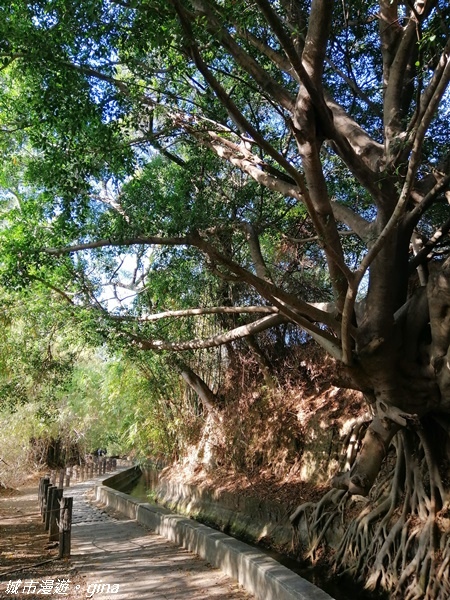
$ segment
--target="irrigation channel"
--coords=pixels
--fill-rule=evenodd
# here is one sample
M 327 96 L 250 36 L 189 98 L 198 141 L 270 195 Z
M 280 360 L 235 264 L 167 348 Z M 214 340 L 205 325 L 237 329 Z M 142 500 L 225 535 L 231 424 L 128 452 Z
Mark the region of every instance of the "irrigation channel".
M 371 593 L 364 589 L 363 585 L 357 584 L 348 577 L 329 577 L 329 571 L 323 568 L 309 566 L 290 557 L 263 546 L 253 543 L 246 538 L 241 538 L 241 540 L 278 561 L 281 564 L 325 591 L 336 600 L 348 600 L 348 598 L 357 598 L 360 600 L 389 600 L 387 595 Z M 153 504 L 152 498 L 154 492 L 148 483 L 148 478 L 143 474 L 137 479 L 124 486 L 120 486 L 120 491 L 134 497 L 141 501 Z M 207 521 L 207 525 L 214 528 L 214 523 Z M 237 535 L 233 537 L 240 539 Z

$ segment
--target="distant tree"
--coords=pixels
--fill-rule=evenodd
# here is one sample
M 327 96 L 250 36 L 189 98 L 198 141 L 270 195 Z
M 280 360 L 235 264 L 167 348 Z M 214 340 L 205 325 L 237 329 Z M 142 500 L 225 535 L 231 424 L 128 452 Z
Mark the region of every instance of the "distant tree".
M 55 415 L 55 403 L 70 380 L 78 350 L 72 325 L 67 323 L 67 314 L 58 314 L 56 306 L 49 297 L 46 290 L 41 287 L 32 293 L 23 294 L 19 297 L 0 287 L 0 324 L 2 328 L 2 338 L 0 342 L 0 409 L 7 408 L 14 411 L 18 406 L 31 402 L 40 406 L 42 419 L 51 421 Z

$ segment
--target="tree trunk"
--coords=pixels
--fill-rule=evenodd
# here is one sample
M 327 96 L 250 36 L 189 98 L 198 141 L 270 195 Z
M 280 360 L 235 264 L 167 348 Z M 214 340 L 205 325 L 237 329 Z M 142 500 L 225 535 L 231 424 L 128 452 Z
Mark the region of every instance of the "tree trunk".
M 246 341 L 248 346 L 251 350 L 255 357 L 257 361 L 264 378 L 265 383 L 268 389 L 272 390 L 276 390 L 277 384 L 276 379 L 273 373 L 270 362 L 268 360 L 258 344 L 254 336 L 247 336 Z
M 186 383 L 196 392 L 204 406 L 215 420 L 220 420 L 217 409 L 218 399 L 217 395 L 212 392 L 212 391 L 200 376 L 195 373 L 191 368 L 186 365 L 183 365 L 181 375 Z
M 383 461 L 388 451 L 391 442 L 394 436 L 401 427 L 389 419 L 376 416 L 372 421 L 367 430 L 363 440 L 360 452 L 353 466 L 350 471 L 336 475 L 331 482 L 334 488 L 347 490 L 352 494 L 366 496 L 372 487 L 379 472 Z

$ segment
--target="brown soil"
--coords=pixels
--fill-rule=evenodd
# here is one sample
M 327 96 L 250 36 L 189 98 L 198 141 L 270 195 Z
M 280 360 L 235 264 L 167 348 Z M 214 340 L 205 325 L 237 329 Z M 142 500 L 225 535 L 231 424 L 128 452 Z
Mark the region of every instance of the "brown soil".
M 42 590 L 51 590 L 52 597 L 57 598 L 75 599 L 75 587 L 79 579 L 69 560 L 57 560 L 58 550 L 54 543 L 50 544 L 38 507 L 37 492 L 37 477 L 28 480 L 20 489 L 0 489 L 0 600 L 10 600 L 17 598 L 25 598 L 29 600 L 40 600 L 47 595 Z
M 213 472 L 205 469 L 199 465 L 193 469 L 185 464 L 175 463 L 163 471 L 163 475 L 167 476 L 172 481 L 179 481 L 186 484 L 190 484 L 212 490 L 219 495 L 223 492 L 230 492 L 237 496 L 260 498 L 270 501 L 275 505 L 280 505 L 294 511 L 297 506 L 305 502 L 317 502 L 328 488 L 327 484 L 319 484 L 302 480 L 300 476 L 292 472 L 284 477 L 281 481 L 269 471 L 261 470 L 251 475 L 216 467 Z
M 326 382 L 308 395 L 302 390 L 296 393 L 283 393 L 280 407 L 269 407 L 261 420 L 263 432 L 269 430 L 272 413 L 285 410 L 295 417 L 292 422 L 286 423 L 287 440 L 294 437 L 300 430 L 305 448 L 317 458 L 318 471 L 306 479 L 301 474 L 304 457 L 303 453 L 304 449 L 290 455 L 290 459 L 280 468 L 275 447 L 273 460 L 253 469 L 244 467 L 240 469 L 232 466 L 230 461 L 219 462 L 212 468 L 199 463 L 195 456 L 198 449 L 194 445 L 191 449 L 192 453 L 179 462 L 170 465 L 162 472 L 171 480 L 206 488 L 217 493 L 230 492 L 237 496 L 261 498 L 284 507 L 293 512 L 298 505 L 308 502 L 318 502 L 330 487 L 330 483 L 324 472 L 324 466 L 331 456 L 326 457 L 322 446 L 316 447 L 311 440 L 324 434 L 323 429 L 339 431 L 348 420 L 368 418 L 369 415 L 361 394 L 350 390 L 342 390 Z M 242 426 L 242 436 L 250 440 L 251 450 L 263 454 L 271 444 L 277 442 L 263 436 L 260 442 L 254 434 L 257 420 L 253 407 L 239 405 L 234 407 L 236 421 L 231 422 L 235 428 L 238 420 Z M 336 434 L 333 443 L 333 451 L 336 455 L 341 449 L 343 440 Z M 213 432 L 211 440 L 213 445 L 220 445 Z M 279 449 L 282 463 L 283 445 Z M 233 417 L 230 413 L 227 417 L 232 421 Z M 247 430 L 243 423 L 249 424 Z M 351 406 L 350 414 L 347 406 Z

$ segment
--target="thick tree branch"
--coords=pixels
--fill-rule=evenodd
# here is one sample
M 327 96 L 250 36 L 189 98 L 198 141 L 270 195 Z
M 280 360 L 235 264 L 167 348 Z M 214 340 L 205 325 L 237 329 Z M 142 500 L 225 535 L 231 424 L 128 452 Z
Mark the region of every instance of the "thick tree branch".
M 278 307 L 283 314 L 291 307 L 296 313 L 296 320 L 301 314 L 304 319 L 326 324 L 332 329 L 337 325 L 332 315 L 320 310 L 296 297 L 284 291 L 269 281 L 260 278 L 217 250 L 214 246 L 197 234 L 192 244 L 204 252 L 214 262 L 223 265 L 242 280 L 251 285 L 265 298 L 273 303 L 273 305 Z
M 138 245 L 158 245 L 179 246 L 192 244 L 192 240 L 190 236 L 174 237 L 148 236 L 137 236 L 132 238 L 116 239 L 102 239 L 81 244 L 76 244 L 58 248 L 45 248 L 41 251 L 54 256 L 59 256 L 70 253 L 93 249 L 97 249 L 105 247 L 114 247 Z
M 450 79 L 450 39 L 449 39 L 440 57 L 439 61 L 428 86 L 421 95 L 418 114 L 413 117 L 412 123 L 414 123 L 409 132 L 406 148 L 411 148 L 413 156 L 419 157 L 423 140 L 438 107 L 447 89 Z M 412 159 L 409 160 L 411 165 Z
M 332 330 L 336 331 L 337 323 L 333 315 L 317 309 L 315 305 L 309 304 L 292 295 L 285 292 L 276 286 L 258 277 L 219 252 L 211 244 L 199 237 L 195 243 L 196 247 L 200 249 L 215 262 L 219 263 L 225 266 L 241 280 L 251 285 L 267 300 L 279 309 L 280 313 L 306 331 L 335 358 L 341 360 L 341 350 L 337 339 L 319 326 L 315 325 L 314 321 L 325 324 Z
M 267 306 L 216 306 L 218 307 L 198 308 L 166 311 L 140 317 L 121 315 L 111 315 L 111 319 L 119 321 L 146 322 L 152 322 L 169 318 L 177 318 L 193 316 L 201 316 L 213 314 L 253 314 L 257 313 L 268 314 L 278 314 L 279 310 L 275 307 Z
M 239 27 L 239 23 L 233 23 L 240 37 L 251 44 L 268 58 L 282 71 L 291 77 L 298 83 L 301 83 L 301 79 L 294 69 L 291 63 L 286 56 L 275 50 L 270 46 L 252 33 Z M 361 90 L 353 79 L 346 75 L 346 73 L 339 68 L 329 56 L 326 56 L 324 60 L 327 65 L 347 83 L 357 97 L 367 104 L 370 109 L 375 113 L 377 109 L 376 105 L 372 102 L 370 98 Z
M 331 205 L 333 213 L 336 219 L 346 225 L 362 240 L 369 245 L 373 236 L 373 224 L 367 221 L 357 213 L 350 208 L 334 200 Z
M 241 132 L 249 134 L 253 140 L 265 153 L 276 161 L 281 167 L 286 169 L 287 172 L 301 188 L 304 186 L 303 178 L 299 172 L 260 134 L 257 128 L 253 126 L 243 114 L 220 83 L 212 73 L 202 57 L 198 46 L 195 41 L 190 23 L 186 16 L 179 0 L 172 0 L 173 3 L 179 15 L 181 23 L 189 41 L 189 46 L 188 50 L 195 64 L 206 81 Z
M 384 125 L 386 145 L 388 149 L 390 144 L 402 129 L 402 113 L 403 99 L 405 92 L 405 74 L 410 63 L 415 60 L 413 50 L 417 37 L 416 22 L 410 18 L 399 43 L 396 31 L 397 32 L 399 25 L 395 22 L 391 23 L 385 27 L 385 37 L 393 38 L 390 44 L 389 56 L 387 60 L 391 61 L 388 71 L 389 71 L 388 78 L 385 83 L 384 102 Z M 391 12 L 397 12 L 396 6 L 396 2 L 392 3 L 389 8 L 386 6 L 387 2 L 382 2 L 383 10 Z M 391 55 L 393 50 L 392 46 L 396 46 L 398 42 L 398 47 L 395 52 L 395 56 L 392 61 Z
M 277 314 L 264 317 L 252 323 L 240 326 L 228 332 L 204 339 L 196 339 L 184 342 L 169 342 L 157 340 L 148 340 L 131 333 L 124 333 L 135 341 L 136 346 L 144 350 L 154 350 L 159 351 L 166 350 L 178 352 L 190 350 L 205 349 L 215 347 L 256 334 L 286 322 L 287 319 L 281 315 Z
M 450 218 L 437 229 L 430 239 L 424 242 L 423 246 L 415 255 L 409 262 L 409 272 L 411 273 L 419 266 L 430 260 L 430 254 L 435 246 L 440 243 L 445 235 L 449 233 L 450 229 Z
M 243 30 L 238 23 L 234 23 L 236 30 L 241 38 L 246 41 L 251 43 L 251 45 L 262 53 L 268 58 L 282 71 L 289 75 L 294 80 L 300 83 L 300 79 L 293 66 L 287 57 L 276 50 L 247 30 Z
M 251 255 L 257 276 L 261 279 L 272 282 L 272 278 L 268 268 L 265 262 L 262 254 L 258 236 L 252 224 L 246 221 L 243 225 L 246 232 Z
M 301 191 L 296 182 L 281 172 L 275 174 L 273 170 L 260 158 L 249 150 L 245 148 L 244 144 L 237 144 L 223 137 L 212 131 L 208 131 L 208 138 L 205 138 L 204 131 L 196 132 L 193 128 L 189 128 L 190 132 L 194 137 L 201 138 L 204 144 L 212 150 L 216 155 L 232 164 L 248 175 L 258 183 L 269 189 L 276 191 L 287 197 L 293 197 L 302 199 Z
M 181 375 L 185 382 L 196 392 L 203 404 L 212 415 L 213 417 L 217 417 L 217 408 L 218 398 L 200 376 L 194 372 L 191 368 L 184 364 L 180 365 Z
M 310 77 L 317 89 L 322 89 L 322 82 L 323 68 L 326 55 L 326 51 L 331 27 L 334 3 L 333 0 L 312 0 L 308 28 L 302 58 L 304 64 Z
M 374 173 L 378 173 L 381 170 L 384 156 L 384 149 L 383 145 L 377 142 L 370 137 L 359 124 L 354 121 L 340 105 L 332 99 L 327 97 L 326 102 L 332 113 L 334 125 L 339 134 L 347 140 L 354 154 L 358 158 L 357 162 L 348 152 L 342 153 L 341 147 L 336 147 L 336 151 L 340 154 L 345 163 L 351 168 L 355 168 L 355 174 L 360 182 L 370 191 L 375 187 L 375 180 Z M 378 198 L 379 189 L 373 197 Z M 364 167 L 365 168 L 361 168 L 360 161 Z
M 306 73 L 300 57 L 289 35 L 286 31 L 282 22 L 267 0 L 256 0 L 259 7 L 267 22 L 274 32 L 289 62 L 292 66 L 300 82 Z
M 379 25 L 381 44 L 381 48 L 383 60 L 383 84 L 385 88 L 389 80 L 391 66 L 395 56 L 396 51 L 402 35 L 403 31 L 398 21 L 398 1 L 384 0 L 380 0 Z
M 407 215 L 405 223 L 407 227 L 414 228 L 423 214 L 431 205 L 436 199 L 439 194 L 443 192 L 449 187 L 450 181 L 450 175 L 445 176 L 436 174 L 433 178 L 435 180 L 435 184 L 426 194 L 412 211 Z

